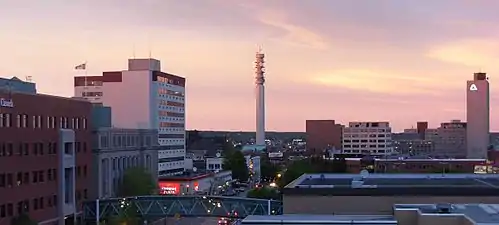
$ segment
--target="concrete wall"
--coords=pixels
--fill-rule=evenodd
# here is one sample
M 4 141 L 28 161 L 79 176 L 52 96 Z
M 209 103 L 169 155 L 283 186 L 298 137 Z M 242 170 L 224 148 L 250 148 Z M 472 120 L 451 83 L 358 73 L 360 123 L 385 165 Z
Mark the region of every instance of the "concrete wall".
M 295 196 L 285 195 L 283 198 L 283 210 L 285 214 L 342 214 L 359 215 L 368 214 L 373 215 L 384 214 L 393 214 L 393 204 L 419 204 L 442 203 L 459 203 L 466 204 L 472 202 L 478 202 L 486 204 L 495 204 L 499 201 L 499 197 L 495 196 L 486 196 L 478 197 L 474 196 L 470 197 L 450 196 L 447 197 L 443 196 L 373 196 Z

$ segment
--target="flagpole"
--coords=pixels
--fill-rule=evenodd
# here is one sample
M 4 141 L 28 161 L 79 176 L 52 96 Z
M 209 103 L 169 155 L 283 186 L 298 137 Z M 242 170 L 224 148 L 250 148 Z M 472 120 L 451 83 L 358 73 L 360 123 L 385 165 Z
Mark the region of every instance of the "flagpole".
M 84 65 L 84 79 L 85 89 L 86 89 L 88 85 L 87 76 L 87 60 L 85 60 Z

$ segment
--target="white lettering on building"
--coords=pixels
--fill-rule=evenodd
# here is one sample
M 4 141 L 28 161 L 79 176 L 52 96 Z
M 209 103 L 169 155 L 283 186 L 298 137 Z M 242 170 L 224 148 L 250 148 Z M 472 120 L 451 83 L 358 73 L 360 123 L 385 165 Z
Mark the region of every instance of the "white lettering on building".
M 14 104 L 12 100 L 1 98 L 0 101 L 0 106 L 3 107 L 13 108 L 14 106 Z
M 476 85 L 477 84 L 471 84 L 470 88 L 468 89 L 471 91 L 477 91 L 478 89 Z

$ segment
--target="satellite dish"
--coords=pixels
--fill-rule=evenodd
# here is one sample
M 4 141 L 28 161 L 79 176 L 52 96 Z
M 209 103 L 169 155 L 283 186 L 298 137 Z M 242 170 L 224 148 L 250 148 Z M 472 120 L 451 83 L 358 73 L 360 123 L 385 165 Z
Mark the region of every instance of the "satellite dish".
M 221 157 L 221 154 L 217 152 L 216 155 L 217 158 Z
M 366 170 L 362 170 L 360 173 L 361 177 L 363 178 L 367 178 L 369 176 L 369 172 Z
M 195 172 L 197 171 L 197 167 L 193 167 L 192 171 L 193 169 L 193 172 Z

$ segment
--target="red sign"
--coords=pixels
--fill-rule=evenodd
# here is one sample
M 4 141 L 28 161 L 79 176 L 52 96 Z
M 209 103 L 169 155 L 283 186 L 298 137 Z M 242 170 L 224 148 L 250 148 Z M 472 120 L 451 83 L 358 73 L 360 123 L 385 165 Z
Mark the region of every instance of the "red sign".
M 199 191 L 199 183 L 198 182 L 194 182 L 194 191 Z
M 164 195 L 175 195 L 179 194 L 180 190 L 180 184 L 178 183 L 163 182 L 159 182 L 159 186 L 160 192 L 159 194 Z

